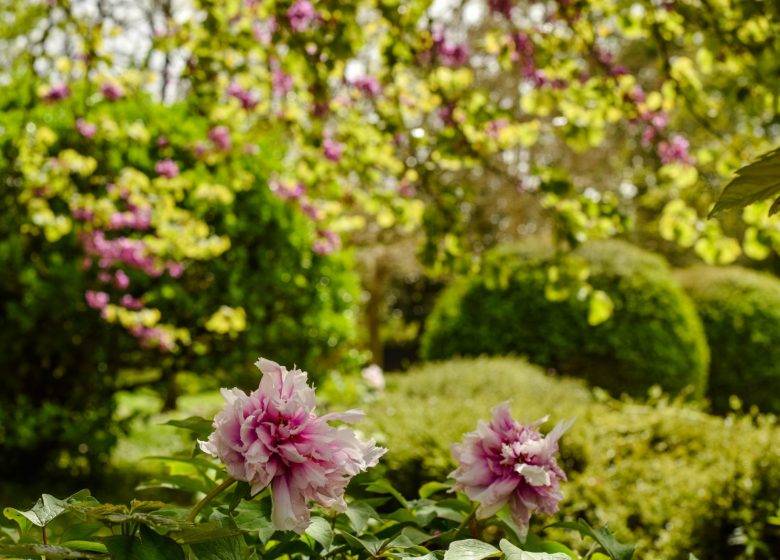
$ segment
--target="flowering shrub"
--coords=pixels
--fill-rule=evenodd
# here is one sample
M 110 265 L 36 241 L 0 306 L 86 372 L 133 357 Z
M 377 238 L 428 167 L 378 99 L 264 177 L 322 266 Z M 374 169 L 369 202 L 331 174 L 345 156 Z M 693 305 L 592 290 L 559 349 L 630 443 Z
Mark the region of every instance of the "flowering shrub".
M 227 403 L 212 422 L 195 418 L 172 423 L 208 437 L 199 448 L 224 462 L 227 472 L 200 455 L 172 458 L 169 464 L 187 464 L 191 469 L 187 475 L 178 474 L 155 483 L 194 490 L 205 495 L 191 510 L 156 501 L 133 500 L 129 507 L 100 503 L 85 490 L 61 500 L 45 493 L 29 511 L 6 508 L 4 514 L 18 526 L 0 535 L 0 557 L 95 558 L 233 559 L 256 558 L 415 558 L 461 560 L 494 557 L 564 560 L 582 558 L 576 551 L 522 530 L 532 509 L 552 513 L 559 498 L 558 483 L 566 477 L 554 461 L 558 440 L 568 426 L 561 423 L 542 439 L 535 424 L 525 427 L 510 418 L 504 405 L 498 406 L 491 425 L 482 424 L 454 451 L 462 466 L 453 474 L 457 484 L 429 483 L 419 489 L 419 498 L 407 499 L 385 481 L 363 471 L 375 465 L 385 450 L 368 441 L 363 443 L 349 427 L 329 425 L 330 421 L 352 422 L 361 415 L 356 411 L 315 415 L 315 392 L 306 382 L 307 373 L 261 359 L 257 364 L 263 373 L 259 388 L 249 395 L 237 389 L 222 390 Z M 618 543 L 606 529 L 596 530 L 582 522 L 559 524 L 594 540 L 587 557 L 598 551 L 614 560 L 630 560 L 634 547 Z M 483 471 L 474 472 L 474 459 L 488 449 L 487 462 L 511 482 L 501 491 L 472 492 L 484 480 Z M 509 494 L 515 491 L 511 516 L 501 509 Z M 482 503 L 475 504 L 464 494 L 456 493 L 462 489 Z M 236 483 L 231 494 L 224 492 Z M 317 503 L 310 511 L 308 501 Z

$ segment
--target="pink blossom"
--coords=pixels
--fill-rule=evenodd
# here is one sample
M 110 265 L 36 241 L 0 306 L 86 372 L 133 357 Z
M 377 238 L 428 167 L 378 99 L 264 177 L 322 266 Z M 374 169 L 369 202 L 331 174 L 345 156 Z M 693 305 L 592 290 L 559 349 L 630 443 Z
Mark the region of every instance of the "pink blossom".
M 449 475 L 457 481 L 452 490 L 464 491 L 469 498 L 479 502 L 477 517 L 484 518 L 492 516 L 508 502 L 513 519 L 522 528 L 527 529 L 531 514 L 538 511 L 551 515 L 556 512 L 562 496 L 559 490 L 559 482 L 566 480 L 566 475 L 558 466 L 554 456 L 558 450 L 558 440 L 573 422 L 561 422 L 545 437 L 541 436 L 537 426 L 546 421 L 546 417 L 530 425 L 524 425 L 513 419 L 507 403 L 502 403 L 493 409 L 493 417 L 489 423 L 479 422 L 476 430 L 465 435 L 462 443 L 453 446 L 452 451 L 460 466 Z
M 273 38 L 273 34 L 276 30 L 278 26 L 275 17 L 271 16 L 264 21 L 257 20 L 253 22 L 252 27 L 253 36 L 258 42 L 264 45 L 270 44 Z
M 162 270 L 157 259 L 148 253 L 146 243 L 140 239 L 132 239 L 125 237 L 119 237 L 115 239 L 107 239 L 102 229 L 83 233 L 81 239 L 85 251 L 88 257 L 98 257 L 98 266 L 102 269 L 107 269 L 118 263 L 140 270 L 150 277 L 160 277 Z
M 340 162 L 345 146 L 345 145 L 334 140 L 329 136 L 325 136 L 323 143 L 323 152 L 326 159 L 335 162 Z
M 443 34 L 436 32 L 433 36 L 433 48 L 439 59 L 443 65 L 452 67 L 464 65 L 468 62 L 469 58 L 468 46 L 464 44 L 454 44 L 447 41 Z
M 124 294 L 120 300 L 120 305 L 128 309 L 133 310 L 139 310 L 143 307 L 143 303 L 138 299 L 129 294 Z
M 71 91 L 69 87 L 66 83 L 61 83 L 51 87 L 42 95 L 42 99 L 46 102 L 52 103 L 66 98 L 71 95 Z
M 92 222 L 94 219 L 94 212 L 90 210 L 83 208 L 73 208 L 72 211 L 72 215 L 74 219 L 81 221 L 88 222 Z
M 179 169 L 177 165 L 173 160 L 169 159 L 165 159 L 158 161 L 155 165 L 155 171 L 158 175 L 163 176 L 170 179 L 175 177 L 179 175 Z
M 311 3 L 307 0 L 296 0 L 287 11 L 287 17 L 294 32 L 302 32 L 307 30 L 313 22 L 317 20 L 319 16 Z
M 234 97 L 240 101 L 241 107 L 248 110 L 253 108 L 260 102 L 257 94 L 243 88 L 235 82 L 232 82 L 227 89 L 227 95 Z
M 119 290 L 125 291 L 130 285 L 130 280 L 127 274 L 122 270 L 116 270 L 114 277 L 115 284 Z
M 208 134 L 209 138 L 220 151 L 228 151 L 231 149 L 232 145 L 229 129 L 225 126 L 218 126 L 211 129 Z
M 85 138 L 90 139 L 95 135 L 97 131 L 97 125 L 88 122 L 80 117 L 76 122 L 75 127 L 79 134 Z
M 309 201 L 303 200 L 299 203 L 302 210 L 307 216 L 313 220 L 320 220 L 323 216 L 321 211 Z
M 124 97 L 125 93 L 121 86 L 113 82 L 105 82 L 100 86 L 100 90 L 103 95 L 107 100 L 111 101 L 115 101 Z
M 274 180 L 269 183 L 269 187 L 275 195 L 284 200 L 297 199 L 305 194 L 305 188 L 301 183 L 297 183 L 293 186 Z
M 274 362 L 260 358 L 256 364 L 263 374 L 258 389 L 248 395 L 239 389 L 221 389 L 227 405 L 214 418 L 214 430 L 206 442 L 198 442 L 203 451 L 223 461 L 230 477 L 250 483 L 252 496 L 271 485 L 273 500 L 272 521 L 275 528 L 303 533 L 309 525 L 308 502 L 313 501 L 324 507 L 345 512 L 344 490 L 353 476 L 375 465 L 386 450 L 376 446 L 374 440 L 363 442 L 358 439 L 352 429 L 346 426 L 331 427 L 328 421 L 354 422 L 362 417 L 362 413 L 354 410 L 317 417 L 314 389 L 307 384 L 307 373 L 296 369 L 290 371 Z
M 166 264 L 166 268 L 169 274 L 172 278 L 180 278 L 184 271 L 184 265 L 180 263 L 176 262 L 169 262 Z
M 318 239 L 316 239 L 311 249 L 317 254 L 322 255 L 327 255 L 340 248 L 341 244 L 341 241 L 339 237 L 335 232 L 328 230 L 319 230 L 318 228 L 317 233 Z
M 106 292 L 89 290 L 85 292 L 85 299 L 87 304 L 90 308 L 100 310 L 104 309 L 109 303 L 109 296 Z
M 674 135 L 670 142 L 664 140 L 658 143 L 657 152 L 663 164 L 680 163 L 690 165 L 695 164 L 695 159 L 688 153 L 689 143 L 687 139 L 680 135 Z
M 352 81 L 353 86 L 363 93 L 371 97 L 377 97 L 381 92 L 381 86 L 376 78 L 372 76 L 363 76 Z
M 286 96 L 293 88 L 293 77 L 281 70 L 278 69 L 273 71 L 272 78 L 272 86 L 274 94 L 280 97 Z
M 157 138 L 156 142 L 157 146 L 162 148 L 163 147 L 167 147 L 169 144 L 169 140 L 166 135 L 161 135 Z
M 492 139 L 496 139 L 499 137 L 501 130 L 505 129 L 509 124 L 508 120 L 503 118 L 490 121 L 486 125 L 486 135 Z

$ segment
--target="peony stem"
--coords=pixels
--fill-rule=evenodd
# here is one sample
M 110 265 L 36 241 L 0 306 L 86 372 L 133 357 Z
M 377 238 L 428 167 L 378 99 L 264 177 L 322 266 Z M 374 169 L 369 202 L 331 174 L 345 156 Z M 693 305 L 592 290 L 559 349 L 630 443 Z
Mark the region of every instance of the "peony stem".
M 187 522 L 194 522 L 199 513 L 212 499 L 231 486 L 237 480 L 229 476 L 227 479 L 213 489 L 192 508 L 187 518 Z
M 454 533 L 457 535 L 473 521 L 476 515 L 477 510 L 479 505 L 475 505 L 474 507 L 467 517 L 464 519 Z

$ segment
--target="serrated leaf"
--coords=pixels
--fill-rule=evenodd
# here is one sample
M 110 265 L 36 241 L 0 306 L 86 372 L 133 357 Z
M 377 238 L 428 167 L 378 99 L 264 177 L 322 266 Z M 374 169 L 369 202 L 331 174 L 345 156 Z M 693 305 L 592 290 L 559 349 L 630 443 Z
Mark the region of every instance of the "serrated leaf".
M 444 556 L 444 560 L 479 560 L 497 555 L 500 551 L 492 545 L 476 539 L 465 539 L 467 540 L 456 541 L 451 543 Z
M 321 517 L 313 517 L 309 526 L 306 530 L 305 533 L 310 536 L 327 550 L 331 546 L 334 536 L 332 528 L 329 521 Z
M 744 207 L 748 205 L 780 194 L 780 149 L 775 149 L 761 156 L 754 162 L 735 171 L 737 176 L 727 184 L 709 215 L 711 217 L 720 212 L 726 210 Z
M 571 560 L 568 554 L 562 553 L 532 552 L 523 550 L 517 547 L 505 539 L 502 539 L 499 544 L 501 550 L 506 556 L 506 560 Z

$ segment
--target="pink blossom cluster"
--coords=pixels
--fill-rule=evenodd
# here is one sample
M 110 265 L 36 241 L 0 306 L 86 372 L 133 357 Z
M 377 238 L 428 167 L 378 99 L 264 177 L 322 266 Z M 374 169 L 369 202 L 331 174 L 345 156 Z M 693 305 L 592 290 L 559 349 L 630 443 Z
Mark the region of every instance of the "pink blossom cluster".
M 113 82 L 105 82 L 100 86 L 100 90 L 105 99 L 111 101 L 115 101 L 120 99 L 124 97 L 125 93 L 121 86 Z
M 264 45 L 270 44 L 273 38 L 273 33 L 277 30 L 278 26 L 275 17 L 272 16 L 263 21 L 255 20 L 252 25 L 252 32 L 255 40 Z
M 109 229 L 115 230 L 120 229 L 147 230 L 151 225 L 151 214 L 148 208 L 141 208 L 133 205 L 129 205 L 131 210 L 123 212 L 116 212 L 111 215 L 109 223 Z
M 174 348 L 175 344 L 170 334 L 158 327 L 147 327 L 140 325 L 136 325 L 129 329 L 132 335 L 136 337 L 142 346 L 147 347 L 157 347 L 164 352 L 169 352 Z
M 228 96 L 236 98 L 244 109 L 250 110 L 257 106 L 259 102 L 259 97 L 254 93 L 242 87 L 237 82 L 232 82 L 228 87 L 226 92 Z
M 689 141 L 681 135 L 677 134 L 672 137 L 670 141 L 664 140 L 658 143 L 657 152 L 663 164 L 680 163 L 687 165 L 695 165 L 695 159 L 688 153 L 689 145 Z
M 150 255 L 143 240 L 127 238 L 123 236 L 113 239 L 106 238 L 104 231 L 97 229 L 82 234 L 82 242 L 87 255 L 98 259 L 98 266 L 103 269 L 109 268 L 116 264 L 123 264 L 142 271 L 150 277 L 157 277 L 161 275 L 163 270 L 154 256 Z
M 345 149 L 345 145 L 334 140 L 330 135 L 326 135 L 323 140 L 323 153 L 326 159 L 335 162 L 339 162 Z
M 372 76 L 364 76 L 356 78 L 352 81 L 352 85 L 360 92 L 370 97 L 378 97 L 381 93 L 381 86 L 378 80 Z
M 216 148 L 220 151 L 228 151 L 232 148 L 232 143 L 229 129 L 225 126 L 217 126 L 210 129 L 208 135 L 209 138 Z
M 311 25 L 319 19 L 319 15 L 312 4 L 309 0 L 296 0 L 287 11 L 287 17 L 294 32 L 303 32 L 310 28 Z
M 96 134 L 97 130 L 97 126 L 94 124 L 89 122 L 82 118 L 78 118 L 76 122 L 75 127 L 77 131 L 81 136 L 85 138 L 90 139 Z
M 169 179 L 173 178 L 179 175 L 179 169 L 177 163 L 170 159 L 164 159 L 159 161 L 155 165 L 155 172 L 159 175 L 165 177 Z
M 292 76 L 282 70 L 277 68 L 272 72 L 272 87 L 274 94 L 278 97 L 284 97 L 292 90 L 294 85 Z
M 269 181 L 269 187 L 274 194 L 283 200 L 296 200 L 304 196 L 306 189 L 301 183 L 296 183 L 292 185 L 276 180 Z
M 455 480 L 454 491 L 462 491 L 470 498 L 478 502 L 477 516 L 482 519 L 492 516 L 508 503 L 514 521 L 522 528 L 527 529 L 532 513 L 539 511 L 549 515 L 555 513 L 562 498 L 559 488 L 560 481 L 566 481 L 566 475 L 556 462 L 555 455 L 558 451 L 558 441 L 573 422 L 560 423 L 544 438 L 537 428 L 546 418 L 525 426 L 512 418 L 508 405 L 504 402 L 493 409 L 493 417 L 489 423 L 479 422 L 476 431 L 465 434 L 463 442 L 452 447 L 453 454 L 459 465 L 450 475 Z
M 260 358 L 256 364 L 263 374 L 258 389 L 248 395 L 239 389 L 221 389 L 226 405 L 216 416 L 213 423 L 214 430 L 206 441 L 199 442 L 201 450 L 222 460 L 230 477 L 250 483 L 252 496 L 270 485 L 273 499 L 272 521 L 275 528 L 303 533 L 309 525 L 310 516 L 307 504 L 312 501 L 336 511 L 345 511 L 344 490 L 353 476 L 375 465 L 386 450 L 376 446 L 375 441 L 361 442 L 348 426 L 330 426 L 329 421 L 353 422 L 362 417 L 362 413 L 354 410 L 317 416 L 314 389 L 307 384 L 307 373 L 296 369 L 290 371 L 274 362 Z
M 438 32 L 433 34 L 433 50 L 442 65 L 452 67 L 461 66 L 467 64 L 469 60 L 469 50 L 467 44 L 455 44 L 448 42 L 443 33 Z
M 67 98 L 71 96 L 71 91 L 67 83 L 61 83 L 50 87 L 42 96 L 43 101 L 50 103 L 56 102 Z
M 329 230 L 319 229 L 317 231 L 317 237 L 311 249 L 317 254 L 322 255 L 326 255 L 338 250 L 341 244 L 339 236 L 334 232 Z

